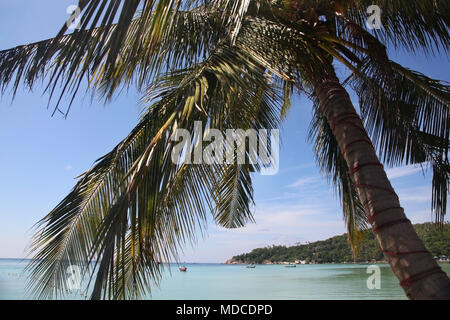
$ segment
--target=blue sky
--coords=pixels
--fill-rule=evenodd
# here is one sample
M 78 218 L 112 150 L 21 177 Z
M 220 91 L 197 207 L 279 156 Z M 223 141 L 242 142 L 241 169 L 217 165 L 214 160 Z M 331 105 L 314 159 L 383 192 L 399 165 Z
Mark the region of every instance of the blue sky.
M 137 123 L 140 109 L 138 105 L 139 94 L 133 90 L 123 93 L 106 106 L 102 101 L 91 100 L 89 95 L 80 95 L 76 100 L 67 119 L 58 115 L 51 117 L 53 109 L 47 109 L 48 96 L 42 93 L 42 87 L 37 85 L 32 93 L 21 87 L 13 103 L 10 95 L 0 97 L 0 257 L 24 257 L 32 232 L 32 226 L 47 213 L 69 192 L 76 182 L 75 177 L 89 168 L 95 160 L 112 149 Z M 256 204 L 255 215 L 256 223 L 238 230 L 224 230 L 210 222 L 204 238 L 200 236 L 196 246 L 186 248 L 180 260 L 200 262 L 222 262 L 234 255 L 259 247 L 275 244 L 290 245 L 299 242 L 315 241 L 345 232 L 340 205 L 332 189 L 316 168 L 311 145 L 307 143 L 307 134 L 311 113 L 311 103 L 304 97 L 295 97 L 288 118 L 281 130 L 282 142 L 280 158 L 280 172 L 274 176 L 255 176 L 254 181 Z M 66 8 L 77 1 L 71 0 L 16 0 L 0 2 L 0 50 L 54 36 L 67 17 Z M 425 174 L 418 167 L 401 167 L 388 170 L 388 174 L 410 219 L 414 222 L 430 221 L 431 179 L 429 173 Z M 394 51 L 391 57 L 396 61 L 438 79 L 450 81 L 449 57 L 443 56 L 434 58 Z

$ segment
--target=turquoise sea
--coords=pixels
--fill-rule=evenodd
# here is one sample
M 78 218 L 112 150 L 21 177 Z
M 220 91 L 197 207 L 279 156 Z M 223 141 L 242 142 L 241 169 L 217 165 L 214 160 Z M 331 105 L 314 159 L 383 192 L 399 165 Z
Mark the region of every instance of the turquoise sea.
M 152 292 L 147 299 L 200 300 L 227 299 L 240 300 L 259 299 L 264 300 L 287 299 L 362 299 L 366 300 L 381 299 L 393 300 L 398 299 L 405 299 L 403 292 L 388 265 L 379 265 L 381 272 L 381 288 L 369 290 L 367 286 L 367 279 L 372 275 L 366 272 L 368 265 L 358 264 L 299 265 L 295 268 L 287 268 L 281 265 L 258 265 L 253 270 L 240 265 L 206 264 L 186 264 L 188 272 L 179 272 L 177 266 L 173 265 L 170 272 L 166 272 L 159 286 L 152 288 Z M 25 275 L 23 271 L 28 261 L 12 259 L 0 259 L 0 300 L 19 299 L 30 299 L 25 293 Z M 66 299 L 76 300 L 84 298 L 79 290 L 66 295 Z M 450 275 L 450 264 L 440 264 L 446 272 Z

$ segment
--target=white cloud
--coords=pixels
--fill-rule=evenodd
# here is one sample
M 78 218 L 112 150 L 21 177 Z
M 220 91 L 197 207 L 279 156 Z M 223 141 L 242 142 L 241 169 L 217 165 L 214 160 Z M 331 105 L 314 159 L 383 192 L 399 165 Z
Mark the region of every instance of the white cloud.
M 412 212 L 408 212 L 408 217 L 414 224 L 419 223 L 431 222 L 433 221 L 433 217 L 430 210 L 422 210 L 424 211 Z
M 394 179 L 412 175 L 422 171 L 422 167 L 418 166 L 405 166 L 403 167 L 393 168 L 386 170 L 387 175 L 389 179 Z
M 253 235 L 260 235 L 266 237 L 269 235 L 276 237 L 284 236 L 291 237 L 297 237 L 300 232 L 310 232 L 314 229 L 322 227 L 340 227 L 344 225 L 341 220 L 340 211 L 332 212 L 331 218 L 327 213 L 330 214 L 330 207 L 319 204 L 314 205 L 310 204 L 306 205 L 300 204 L 294 205 L 266 206 L 262 209 L 257 207 L 254 215 L 256 223 L 248 224 L 244 227 L 230 230 L 217 226 L 214 227 L 216 231 L 225 232 L 228 234 Z
M 65 167 L 64 165 L 64 170 L 69 171 L 73 169 L 72 165 L 66 165 Z
M 399 197 L 402 202 L 412 202 L 416 203 L 427 202 L 431 202 L 432 196 L 431 189 L 431 185 L 429 186 L 421 186 L 403 189 L 399 189 L 398 192 Z
M 294 188 L 312 184 L 316 183 L 321 180 L 319 176 L 311 176 L 313 177 L 302 178 L 291 184 L 286 187 Z
M 187 249 L 182 257 L 185 261 L 212 262 L 223 262 L 235 255 L 249 252 L 253 249 L 273 245 L 293 245 L 299 242 L 303 243 L 326 239 L 332 236 L 345 233 L 345 225 L 342 220 L 342 215 L 339 202 L 331 198 L 329 190 L 310 190 L 317 187 L 308 185 L 305 195 L 293 203 L 285 201 L 279 201 L 261 204 L 257 200 L 254 215 L 256 223 L 251 223 L 242 228 L 234 229 L 226 229 L 211 223 L 204 239 L 199 239 L 198 244 L 194 249 Z M 320 181 L 320 177 L 316 178 Z
M 209 226 L 209 236 L 199 242 L 199 246 L 185 255 L 192 260 L 205 262 L 210 261 L 223 262 L 234 255 L 250 251 L 255 248 L 264 247 L 270 245 L 292 245 L 298 242 L 302 243 L 325 239 L 346 232 L 338 199 L 334 198 L 331 190 L 321 176 L 310 173 L 285 186 L 286 189 L 274 192 L 273 197 L 268 197 L 256 200 L 255 216 L 256 223 L 247 225 L 242 228 L 229 230 L 213 225 Z M 398 190 L 401 201 L 415 223 L 429 220 L 429 212 L 426 205 L 430 198 L 430 188 L 421 184 L 416 185 L 408 185 Z M 387 170 L 390 180 L 415 175 L 421 171 L 421 167 L 411 166 L 406 166 Z
M 196 247 L 194 254 L 186 252 L 187 260 L 192 260 L 206 262 L 223 262 L 235 255 L 249 252 L 254 249 L 274 245 L 293 245 L 297 243 L 303 243 L 326 239 L 332 236 L 345 233 L 345 227 L 338 212 L 334 218 L 317 209 L 313 216 L 311 211 L 298 209 L 300 210 L 284 211 L 279 213 L 261 212 L 256 212 L 256 224 L 250 224 L 243 228 L 235 229 L 226 229 L 216 226 L 212 227 L 211 234 Z M 318 215 L 322 216 L 318 220 Z M 213 246 L 214 250 L 210 250 Z
M 280 171 L 280 173 L 285 173 L 299 170 L 303 169 L 307 169 L 315 167 L 315 163 L 313 162 L 309 162 L 311 163 L 307 163 L 296 166 L 286 168 L 282 168 Z
M 270 202 L 284 200 L 298 199 L 300 196 L 300 194 L 298 193 L 284 193 L 281 195 L 276 197 L 270 198 L 265 198 L 257 199 L 256 201 L 257 203 L 266 202 Z
M 400 194 L 399 196 L 402 201 L 421 202 L 431 202 L 432 198 L 432 196 L 430 192 L 429 193 L 423 194 Z

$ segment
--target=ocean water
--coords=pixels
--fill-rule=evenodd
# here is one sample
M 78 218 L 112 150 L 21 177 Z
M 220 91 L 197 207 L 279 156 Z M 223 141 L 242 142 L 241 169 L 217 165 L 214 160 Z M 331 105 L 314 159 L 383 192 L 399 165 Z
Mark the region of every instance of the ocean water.
M 397 280 L 388 265 L 379 265 L 381 272 L 381 289 L 367 289 L 367 279 L 373 274 L 367 273 L 368 265 L 352 264 L 299 265 L 295 268 L 287 268 L 281 265 L 258 265 L 253 270 L 240 265 L 204 264 L 186 264 L 187 272 L 179 272 L 177 266 L 173 265 L 170 272 L 165 273 L 159 287 L 153 286 L 151 294 L 146 298 L 160 300 L 168 299 L 179 300 L 200 300 L 227 299 L 248 300 L 252 299 L 271 300 L 281 299 L 285 300 L 294 299 L 355 299 L 372 300 L 381 299 L 392 300 L 405 299 L 404 293 L 398 284 Z M 19 299 L 32 299 L 24 293 L 26 276 L 23 271 L 28 261 L 10 259 L 0 259 L 0 300 Z M 66 295 L 66 299 L 76 300 L 85 299 L 80 290 L 76 290 Z M 450 275 L 450 264 L 440 264 L 446 273 Z

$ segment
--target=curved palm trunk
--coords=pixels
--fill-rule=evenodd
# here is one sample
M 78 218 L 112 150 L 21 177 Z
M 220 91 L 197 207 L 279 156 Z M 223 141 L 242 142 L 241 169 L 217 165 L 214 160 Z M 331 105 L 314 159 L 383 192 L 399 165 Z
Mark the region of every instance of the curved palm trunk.
M 409 299 L 450 299 L 450 280 L 423 245 L 400 205 L 399 199 L 392 187 L 372 145 L 361 120 L 354 107 L 347 92 L 341 85 L 331 66 L 329 71 L 320 76 L 316 76 L 314 80 L 315 92 L 320 104 L 321 109 L 328 121 L 343 153 L 359 196 L 383 252 L 399 281 Z

